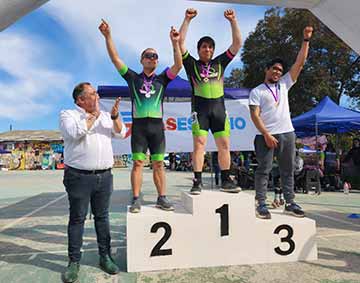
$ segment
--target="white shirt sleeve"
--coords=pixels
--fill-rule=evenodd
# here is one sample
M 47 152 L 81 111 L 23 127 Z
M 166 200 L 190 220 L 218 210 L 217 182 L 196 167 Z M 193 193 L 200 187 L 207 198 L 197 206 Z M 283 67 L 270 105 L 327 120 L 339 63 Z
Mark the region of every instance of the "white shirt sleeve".
M 59 127 L 61 132 L 64 137 L 66 137 L 77 140 L 86 135 L 88 132 L 86 121 L 86 117 L 85 115 L 81 115 L 80 119 L 78 119 L 67 110 L 65 110 L 60 112 L 60 123 Z
M 252 89 L 249 95 L 249 105 L 253 105 L 260 106 L 260 98 L 259 93 L 256 89 Z
M 122 125 L 122 128 L 120 133 L 116 133 L 113 127 L 112 131 L 113 137 L 119 139 L 124 139 L 126 135 L 126 128 L 125 124 L 121 121 Z
M 286 90 L 289 90 L 296 82 L 297 81 L 293 81 L 289 72 L 288 72 L 283 76 L 281 77 L 280 82 L 285 88 L 286 86 Z

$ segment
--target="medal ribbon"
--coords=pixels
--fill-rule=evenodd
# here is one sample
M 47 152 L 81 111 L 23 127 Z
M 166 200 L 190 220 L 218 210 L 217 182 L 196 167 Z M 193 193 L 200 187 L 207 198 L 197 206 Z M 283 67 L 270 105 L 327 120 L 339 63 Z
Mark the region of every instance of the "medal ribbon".
M 143 84 L 145 89 L 147 93 L 150 93 L 152 84 L 154 79 L 155 74 L 154 76 L 153 74 L 150 78 L 150 80 L 147 80 L 147 79 L 144 73 L 143 74 Z
M 267 83 L 264 83 L 265 85 L 271 93 L 276 103 L 278 102 L 279 98 L 278 88 L 278 84 L 275 84 L 275 94 L 273 91 Z
M 209 63 L 206 68 L 205 65 L 202 64 L 201 67 L 201 73 L 202 77 L 207 78 L 209 77 L 211 65 Z

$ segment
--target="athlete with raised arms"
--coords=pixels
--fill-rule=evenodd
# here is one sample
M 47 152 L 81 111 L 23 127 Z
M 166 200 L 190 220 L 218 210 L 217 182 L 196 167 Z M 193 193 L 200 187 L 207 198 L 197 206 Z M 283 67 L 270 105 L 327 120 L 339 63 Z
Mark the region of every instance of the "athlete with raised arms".
M 105 38 L 107 50 L 111 60 L 120 74 L 126 81 L 129 87 L 132 104 L 132 126 L 131 145 L 133 162 L 133 166 L 131 174 L 131 181 L 133 196 L 130 212 L 136 213 L 141 211 L 141 203 L 139 198 L 142 182 L 142 173 L 147 150 L 149 149 L 153 166 L 153 178 L 158 194 L 156 206 L 164 210 L 172 210 L 174 209 L 171 203 L 166 197 L 165 170 L 164 172 L 163 164 L 165 149 L 165 139 L 163 121 L 163 102 L 165 89 L 170 81 L 174 79 L 182 67 L 181 51 L 179 45 L 179 34 L 176 29 L 172 27 L 170 33 L 170 37 L 174 52 L 174 64 L 169 68 L 158 75 L 154 74 L 159 61 L 158 55 L 155 49 L 151 48 L 146 48 L 141 54 L 140 62 L 143 67 L 142 72 L 138 74 L 129 68 L 119 56 L 112 38 L 109 24 L 103 20 L 99 28 Z
M 230 22 L 232 34 L 232 43 L 228 50 L 213 59 L 215 47 L 215 42 L 211 37 L 207 36 L 202 37 L 198 42 L 197 47 L 199 58 L 198 60 L 191 56 L 185 45 L 185 39 L 190 22 L 198 14 L 195 9 L 190 8 L 186 10 L 185 17 L 180 30 L 180 47 L 182 54 L 183 63 L 192 88 L 192 113 L 193 121 L 192 128 L 194 149 L 193 152 L 193 168 L 194 174 L 193 185 L 190 191 L 191 194 L 200 194 L 202 187 L 202 171 L 204 160 L 204 153 L 207 141 L 208 131 L 210 129 L 214 137 L 218 152 L 218 159 L 221 172 L 221 190 L 228 192 L 239 192 L 240 188 L 236 185 L 230 177 L 230 124 L 227 115 L 224 102 L 224 83 L 223 81 L 225 69 L 241 48 L 241 38 L 240 31 L 235 12 L 231 9 L 224 11 L 224 17 Z

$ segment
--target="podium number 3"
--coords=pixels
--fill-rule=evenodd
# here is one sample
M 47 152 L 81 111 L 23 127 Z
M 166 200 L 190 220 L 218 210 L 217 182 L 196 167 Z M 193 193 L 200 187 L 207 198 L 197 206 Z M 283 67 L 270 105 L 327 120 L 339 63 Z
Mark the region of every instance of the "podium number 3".
M 171 226 L 168 223 L 164 222 L 156 222 L 151 228 L 151 233 L 155 233 L 157 232 L 159 228 L 164 228 L 165 232 L 163 236 L 160 240 L 154 247 L 151 252 L 150 256 L 152 257 L 155 256 L 163 256 L 172 255 L 172 249 L 161 249 L 161 248 L 166 242 L 170 237 L 172 232 Z
M 286 230 L 287 232 L 287 236 L 285 237 L 280 238 L 281 242 L 285 242 L 289 244 L 289 248 L 287 250 L 283 250 L 279 248 L 281 247 L 277 247 L 274 249 L 277 254 L 284 256 L 291 254 L 295 249 L 295 243 L 292 239 L 293 233 L 294 235 L 292 227 L 288 225 L 280 225 L 275 229 L 274 234 L 278 234 L 281 232 L 279 231 Z

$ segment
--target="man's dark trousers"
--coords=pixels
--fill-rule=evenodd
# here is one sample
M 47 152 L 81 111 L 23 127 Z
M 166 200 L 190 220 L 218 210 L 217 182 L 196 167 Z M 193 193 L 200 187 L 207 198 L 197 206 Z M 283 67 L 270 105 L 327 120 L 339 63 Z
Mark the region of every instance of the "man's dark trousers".
M 110 169 L 106 170 L 88 171 L 75 169 L 68 166 L 65 170 L 63 182 L 68 193 L 70 216 L 69 214 L 68 233 L 68 254 L 70 261 L 79 262 L 81 258 L 81 249 L 83 241 L 84 223 L 88 212 L 89 202 L 91 205 L 91 209 L 94 216 L 95 227 L 100 257 L 110 253 L 110 243 L 111 239 L 110 235 L 109 212 L 110 199 L 113 189 L 113 177 Z

